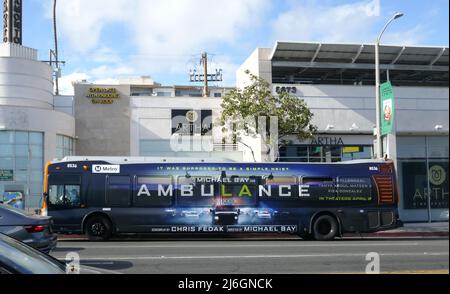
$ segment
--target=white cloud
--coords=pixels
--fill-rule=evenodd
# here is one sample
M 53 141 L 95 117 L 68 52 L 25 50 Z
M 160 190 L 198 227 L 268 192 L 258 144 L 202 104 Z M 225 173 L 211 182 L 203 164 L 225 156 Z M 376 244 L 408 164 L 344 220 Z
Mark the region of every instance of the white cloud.
M 88 75 L 88 74 L 80 72 L 75 72 L 64 76 L 59 79 L 58 83 L 59 87 L 59 91 L 61 95 L 74 95 L 74 92 L 73 83 L 76 82 L 84 80 L 88 80 L 92 77 Z
M 105 85 L 118 85 L 119 83 L 119 79 L 109 78 L 107 79 L 101 79 L 93 81 L 94 84 Z
M 101 78 L 107 78 L 111 76 L 99 76 L 103 73 L 130 72 L 124 68 L 129 67 L 142 74 L 175 73 L 183 72 L 187 59 L 194 54 L 199 54 L 205 50 L 213 50 L 222 45 L 235 45 L 244 36 L 248 27 L 257 25 L 261 20 L 261 16 L 271 4 L 269 0 L 133 0 L 59 0 L 57 8 L 58 29 L 61 40 L 67 40 L 66 50 L 85 55 L 89 57 L 89 61 L 98 63 L 92 74 Z M 136 52 L 121 52 L 121 59 L 115 50 L 102 45 L 102 32 L 109 24 L 116 24 L 123 25 L 128 35 L 126 40 L 114 40 L 114 42 L 130 42 Z M 51 11 L 52 0 L 45 1 L 46 11 Z
M 98 79 L 102 78 L 100 79 L 111 78 L 126 75 L 130 75 L 134 73 L 135 72 L 133 68 L 129 66 L 125 65 L 120 65 L 120 64 L 116 66 L 102 65 L 93 69 L 89 70 L 89 74 L 95 78 Z
M 102 29 L 108 24 L 115 22 L 126 21 L 130 6 L 129 1 L 125 0 L 61 0 L 57 2 L 57 14 L 58 30 L 59 34 L 65 37 L 69 42 L 70 47 L 82 52 L 86 52 L 97 47 L 100 37 Z M 51 18 L 52 6 L 53 0 L 48 0 L 43 3 L 46 11 L 50 13 L 46 16 Z
M 97 63 L 121 63 L 122 59 L 119 54 L 116 50 L 105 46 L 101 46 L 98 48 L 93 52 L 92 53 L 90 57 L 90 61 Z
M 430 31 L 420 24 L 410 29 L 405 31 L 387 32 L 383 35 L 382 40 L 383 44 L 406 45 L 418 45 L 422 44 L 425 40 L 426 36 L 430 35 Z
M 373 25 L 377 20 L 377 0 L 373 1 L 367 1 L 331 6 L 323 6 L 320 1 L 309 3 L 297 3 L 288 11 L 279 15 L 274 22 L 274 35 L 276 39 L 281 40 L 315 41 L 336 42 L 356 42 L 367 41 L 367 33 L 371 31 Z

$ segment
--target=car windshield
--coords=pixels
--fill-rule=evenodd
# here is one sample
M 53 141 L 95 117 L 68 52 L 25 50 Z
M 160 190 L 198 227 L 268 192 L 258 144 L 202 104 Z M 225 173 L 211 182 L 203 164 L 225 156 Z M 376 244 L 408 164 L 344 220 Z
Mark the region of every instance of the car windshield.
M 0 264 L 18 273 L 31 274 L 65 274 L 65 265 L 55 259 L 40 252 L 14 239 L 0 233 Z
M 19 209 L 11 206 L 9 205 L 1 204 L 0 202 L 0 209 L 5 209 L 7 210 L 23 216 L 30 216 L 34 214 L 28 213 L 24 210 Z

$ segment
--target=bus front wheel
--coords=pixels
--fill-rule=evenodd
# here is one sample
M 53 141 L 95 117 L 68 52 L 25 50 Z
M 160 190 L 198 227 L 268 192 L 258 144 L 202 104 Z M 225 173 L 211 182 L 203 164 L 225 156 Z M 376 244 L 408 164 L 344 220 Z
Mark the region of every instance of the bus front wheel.
M 92 241 L 105 241 L 109 239 L 111 237 L 112 233 L 112 226 L 109 220 L 102 216 L 94 216 L 89 218 L 86 222 L 86 226 L 85 231 L 88 238 Z
M 338 232 L 338 224 L 336 220 L 333 216 L 329 215 L 321 215 L 314 221 L 312 229 L 312 232 L 315 240 L 322 241 L 329 241 L 333 240 L 336 236 Z

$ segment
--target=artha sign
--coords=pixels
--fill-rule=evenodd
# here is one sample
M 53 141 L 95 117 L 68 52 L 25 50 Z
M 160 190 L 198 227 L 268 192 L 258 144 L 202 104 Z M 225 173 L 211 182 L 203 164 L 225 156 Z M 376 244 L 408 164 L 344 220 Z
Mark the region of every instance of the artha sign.
M 333 145 L 345 145 L 343 140 L 342 137 L 316 137 L 311 139 L 310 145 L 328 146 Z

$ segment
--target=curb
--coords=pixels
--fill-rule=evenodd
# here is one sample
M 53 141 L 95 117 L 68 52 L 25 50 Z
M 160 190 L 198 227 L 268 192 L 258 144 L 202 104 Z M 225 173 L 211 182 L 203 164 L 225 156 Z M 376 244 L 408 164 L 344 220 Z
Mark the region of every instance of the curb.
M 392 232 L 386 231 L 388 232 L 383 232 L 356 234 L 346 234 L 343 236 L 348 237 L 403 237 L 407 238 L 416 237 L 449 237 L 449 232 L 447 231 L 425 232 Z
M 449 231 L 421 232 L 405 232 L 385 231 L 387 232 L 366 233 L 358 234 L 352 233 L 344 234 L 343 238 L 393 238 L 415 238 L 426 237 L 431 238 L 435 237 L 438 238 L 449 237 Z M 85 235 L 77 235 L 58 235 L 58 241 L 86 241 L 88 240 Z M 276 237 L 282 237 L 278 235 L 274 238 L 275 237 L 266 235 L 264 236 L 255 236 L 247 237 L 241 236 L 237 238 L 226 238 L 229 240 L 240 240 L 238 239 L 254 240 L 259 238 L 270 239 L 277 239 Z M 172 236 L 158 236 L 163 239 L 166 238 L 170 240 Z M 130 240 L 129 238 L 125 237 L 121 240 Z M 139 238 L 131 239 L 132 240 L 140 240 Z M 154 238 L 159 239 L 158 237 L 154 236 Z M 148 238 L 148 240 L 152 240 L 152 238 Z M 202 240 L 201 238 L 198 240 Z

